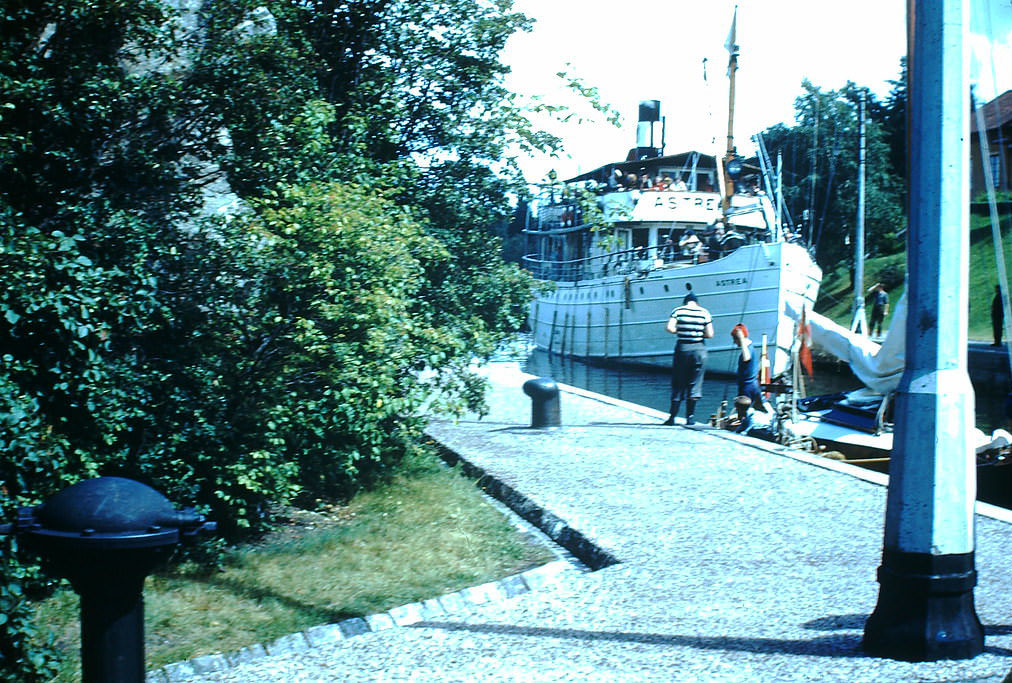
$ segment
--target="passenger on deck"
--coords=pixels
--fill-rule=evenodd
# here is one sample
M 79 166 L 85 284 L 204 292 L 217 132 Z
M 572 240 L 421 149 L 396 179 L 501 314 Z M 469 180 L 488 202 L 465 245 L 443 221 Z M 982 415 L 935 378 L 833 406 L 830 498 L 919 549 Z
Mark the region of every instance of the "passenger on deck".
M 677 255 L 675 244 L 672 238 L 669 236 L 664 241 L 661 252 L 661 259 L 665 262 L 674 261 Z
M 724 228 L 722 223 L 718 221 L 714 224 L 713 231 L 707 239 L 707 250 L 709 260 L 715 260 L 720 258 L 723 254 L 723 247 L 721 241 L 724 236 Z
M 639 181 L 639 186 L 640 190 L 652 190 L 654 184 L 649 175 L 645 172 L 641 174 Z
M 642 246 L 638 246 L 633 253 L 633 265 L 639 277 L 644 277 L 649 273 L 651 266 L 646 249 Z
M 673 181 L 670 186 L 669 189 L 673 191 L 678 191 L 682 192 L 687 191 L 687 187 L 685 182 L 680 175 L 678 178 Z
M 662 176 L 658 176 L 655 183 L 654 188 L 657 191 L 664 191 L 668 190 L 672 182 L 672 180 L 669 176 L 666 175 Z
M 746 237 L 732 228 L 730 231 L 725 233 L 721 240 L 721 248 L 724 255 L 730 254 L 746 243 Z
M 702 246 L 699 239 L 691 228 L 687 228 L 679 241 L 679 248 L 683 256 L 695 256 L 699 254 Z
M 639 181 L 637 176 L 633 173 L 626 174 L 625 189 L 628 190 L 636 190 L 639 186 Z

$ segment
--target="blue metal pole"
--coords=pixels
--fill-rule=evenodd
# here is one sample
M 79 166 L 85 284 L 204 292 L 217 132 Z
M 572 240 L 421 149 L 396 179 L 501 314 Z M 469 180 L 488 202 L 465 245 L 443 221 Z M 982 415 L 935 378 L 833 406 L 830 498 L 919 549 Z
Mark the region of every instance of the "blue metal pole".
M 972 440 L 974 396 L 967 372 L 967 325 L 969 242 L 969 86 L 967 44 L 968 0 L 909 0 L 908 36 L 909 86 L 909 146 L 908 315 L 906 334 L 906 367 L 897 393 L 894 444 L 891 463 L 878 603 L 865 628 L 864 648 L 872 654 L 904 660 L 923 661 L 974 657 L 983 650 L 983 632 L 972 601 L 976 579 L 974 548 L 975 461 Z

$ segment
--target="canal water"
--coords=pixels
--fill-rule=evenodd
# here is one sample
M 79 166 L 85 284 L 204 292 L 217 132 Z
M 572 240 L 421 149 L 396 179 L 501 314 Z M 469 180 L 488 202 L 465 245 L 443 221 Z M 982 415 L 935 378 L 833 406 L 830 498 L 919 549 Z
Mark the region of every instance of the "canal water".
M 666 412 L 669 408 L 670 392 L 670 372 L 591 364 L 536 350 L 529 335 L 521 335 L 500 350 L 491 362 L 511 364 L 532 375 L 551 378 L 558 382 Z M 1012 510 L 1012 474 L 1012 465 L 1003 467 L 978 469 L 978 499 Z M 858 388 L 860 384 L 846 366 L 816 366 L 814 378 L 806 378 L 807 395 L 829 394 Z M 697 406 L 696 420 L 706 422 L 724 400 L 730 405 L 736 393 L 736 382 L 723 378 L 707 377 L 704 381 L 703 397 Z M 1005 395 L 985 394 L 978 391 L 976 397 L 976 421 L 978 428 L 988 434 L 1005 423 L 1004 412 Z
M 523 372 L 542 377 L 549 377 L 558 382 L 662 411 L 668 411 L 670 403 L 670 373 L 665 371 L 594 364 L 566 358 L 535 349 L 529 334 L 521 334 L 512 342 L 504 346 L 494 358 L 492 362 L 517 364 Z M 807 395 L 828 394 L 860 388 L 860 383 L 842 363 L 838 369 L 829 364 L 816 367 L 814 378 L 805 378 Z M 706 422 L 724 400 L 730 406 L 736 394 L 736 382 L 732 379 L 709 376 L 704 379 L 703 396 L 696 408 L 696 421 Z M 996 428 L 1004 426 L 1004 394 L 989 394 L 978 392 L 976 398 L 976 420 L 978 428 L 989 434 Z

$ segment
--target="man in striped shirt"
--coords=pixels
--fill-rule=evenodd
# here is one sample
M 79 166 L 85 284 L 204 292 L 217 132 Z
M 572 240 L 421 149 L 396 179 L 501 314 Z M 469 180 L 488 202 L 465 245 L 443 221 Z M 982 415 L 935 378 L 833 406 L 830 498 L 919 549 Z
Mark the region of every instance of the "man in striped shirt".
M 686 425 L 694 425 L 694 410 L 697 402 L 701 397 L 703 376 L 707 352 L 703 339 L 714 337 L 714 333 L 711 314 L 698 303 L 695 293 L 689 292 L 683 301 L 683 305 L 673 310 L 666 327 L 668 332 L 677 335 L 677 341 L 674 352 L 672 370 L 671 414 L 664 424 L 673 426 L 682 400 L 686 402 Z

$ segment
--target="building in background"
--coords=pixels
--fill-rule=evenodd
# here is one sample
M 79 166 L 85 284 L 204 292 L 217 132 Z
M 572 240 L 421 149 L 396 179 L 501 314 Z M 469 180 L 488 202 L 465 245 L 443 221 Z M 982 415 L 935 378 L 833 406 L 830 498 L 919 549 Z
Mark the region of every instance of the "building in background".
M 986 166 L 991 171 L 995 189 L 999 192 L 1012 190 L 1009 177 L 1009 169 L 1012 162 L 1012 89 L 983 105 L 983 110 L 989 154 Z M 978 135 L 977 119 L 974 114 L 971 119 L 971 197 L 976 198 L 986 191 L 983 169 L 980 159 L 980 145 L 977 139 Z

